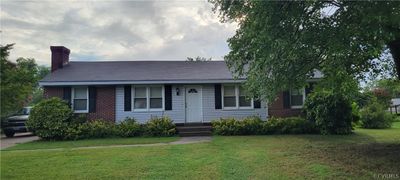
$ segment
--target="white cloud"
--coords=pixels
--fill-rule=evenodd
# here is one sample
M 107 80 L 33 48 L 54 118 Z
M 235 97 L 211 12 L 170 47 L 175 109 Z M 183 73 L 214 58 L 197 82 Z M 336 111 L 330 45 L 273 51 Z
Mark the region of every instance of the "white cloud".
M 31 2 L 11 1 L 1 1 L 1 44 L 16 43 L 15 48 L 11 53 L 11 60 L 20 57 L 31 57 L 36 59 L 39 64 L 50 64 L 50 54 L 49 45 L 63 45 L 71 49 L 71 60 L 184 60 L 188 57 L 201 56 L 221 59 L 228 51 L 226 40 L 234 34 L 237 24 L 224 24 L 219 22 L 217 15 L 212 12 L 212 5 L 205 1 L 117 1 L 87 1 L 83 2 L 73 1 L 35 1 Z

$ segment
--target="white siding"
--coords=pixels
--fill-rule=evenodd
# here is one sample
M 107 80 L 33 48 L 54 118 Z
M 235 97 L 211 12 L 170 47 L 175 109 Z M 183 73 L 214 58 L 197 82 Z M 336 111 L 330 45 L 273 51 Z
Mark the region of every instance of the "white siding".
M 150 119 L 153 116 L 161 116 L 165 115 L 170 117 L 175 123 L 185 123 L 185 92 L 183 84 L 178 86 L 174 85 L 172 87 L 172 110 L 168 111 L 146 112 L 140 112 L 124 111 L 124 86 L 116 86 L 116 121 L 117 123 L 124 120 L 127 117 L 133 117 L 139 122 L 143 123 Z M 220 109 L 215 109 L 214 86 L 213 84 L 209 84 L 205 85 L 202 85 L 203 122 L 209 122 L 212 120 L 218 119 L 222 117 L 226 118 L 228 117 L 232 117 L 240 119 L 245 117 L 254 115 L 259 116 L 263 119 L 267 119 L 267 110 L 265 102 L 261 103 L 261 108 L 255 109 L 224 110 Z M 177 86 L 180 90 L 180 94 L 178 97 L 176 94 L 176 90 Z
M 204 85 L 203 88 L 203 121 L 205 122 L 209 122 L 213 120 L 218 119 L 222 117 L 224 118 L 231 117 L 239 119 L 245 118 L 245 117 L 254 115 L 259 116 L 264 120 L 267 118 L 267 112 L 266 103 L 262 102 L 261 104 L 261 108 L 253 109 L 239 109 L 231 110 L 215 109 L 215 94 L 214 85 Z
M 185 93 L 182 91 L 182 87 L 179 86 L 180 90 L 181 94 L 178 97 L 176 94 L 176 89 L 178 86 L 172 86 L 172 110 L 165 111 L 137 112 L 128 111 L 124 111 L 124 87 L 122 86 L 117 86 L 116 89 L 116 121 L 117 123 L 124 120 L 127 117 L 134 117 L 138 122 L 143 123 L 150 119 L 153 116 L 157 116 L 159 117 L 164 115 L 168 116 L 176 123 L 184 123 L 185 119 L 184 102 L 184 94 L 181 93 Z
M 400 105 L 400 98 L 395 98 L 391 100 L 391 105 Z

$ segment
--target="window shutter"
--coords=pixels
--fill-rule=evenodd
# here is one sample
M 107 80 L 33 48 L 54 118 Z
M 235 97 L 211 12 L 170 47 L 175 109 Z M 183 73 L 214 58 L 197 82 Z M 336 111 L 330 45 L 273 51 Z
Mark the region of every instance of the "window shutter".
M 63 90 L 63 100 L 67 102 L 70 107 L 71 105 L 71 87 L 64 87 Z
M 254 108 L 261 108 L 261 101 L 259 100 L 254 100 L 253 104 L 254 106 Z
M 96 100 L 97 94 L 96 87 L 91 86 L 90 88 L 89 86 L 89 112 L 91 113 L 96 112 Z
M 315 83 L 314 82 L 310 82 L 308 85 L 308 86 L 305 87 L 306 98 L 308 95 L 309 94 L 313 91 Z
M 215 109 L 222 109 L 222 104 L 221 89 L 221 84 L 215 84 Z
M 170 85 L 166 85 L 164 86 L 165 100 L 165 110 L 172 110 L 172 86 Z
M 132 98 L 131 94 L 132 95 L 131 87 L 130 85 L 126 85 L 125 87 L 124 85 L 124 111 L 131 111 Z
M 290 107 L 290 95 L 289 91 L 284 91 L 283 94 L 283 108 L 285 109 L 289 109 Z

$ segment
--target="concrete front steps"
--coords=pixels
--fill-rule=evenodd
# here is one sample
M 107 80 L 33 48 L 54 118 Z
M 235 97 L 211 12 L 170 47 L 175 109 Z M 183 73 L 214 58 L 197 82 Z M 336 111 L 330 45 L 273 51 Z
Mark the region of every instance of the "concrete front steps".
M 186 124 L 181 124 L 176 126 L 177 132 L 178 130 L 178 135 L 182 137 L 199 136 L 211 136 L 212 134 L 212 129 L 211 124 L 195 123 L 184 123 Z

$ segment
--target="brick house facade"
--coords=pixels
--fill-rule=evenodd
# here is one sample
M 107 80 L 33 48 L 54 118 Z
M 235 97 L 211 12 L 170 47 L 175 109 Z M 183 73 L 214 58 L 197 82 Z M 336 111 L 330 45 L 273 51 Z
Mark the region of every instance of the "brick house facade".
M 96 102 L 95 109 L 93 112 L 85 113 L 85 114 L 89 120 L 101 119 L 113 122 L 115 122 L 115 86 L 93 86 L 96 90 Z M 65 88 L 63 87 L 57 87 L 45 86 L 43 87 L 44 91 L 44 97 L 46 98 L 57 97 L 63 99 L 64 99 L 64 94 Z
M 269 117 L 286 117 L 297 116 L 301 115 L 302 111 L 301 109 L 297 108 L 295 109 L 288 106 L 285 106 L 284 99 L 284 93 L 282 92 L 280 93 L 279 93 L 277 98 L 273 103 L 269 104 L 268 111 Z

